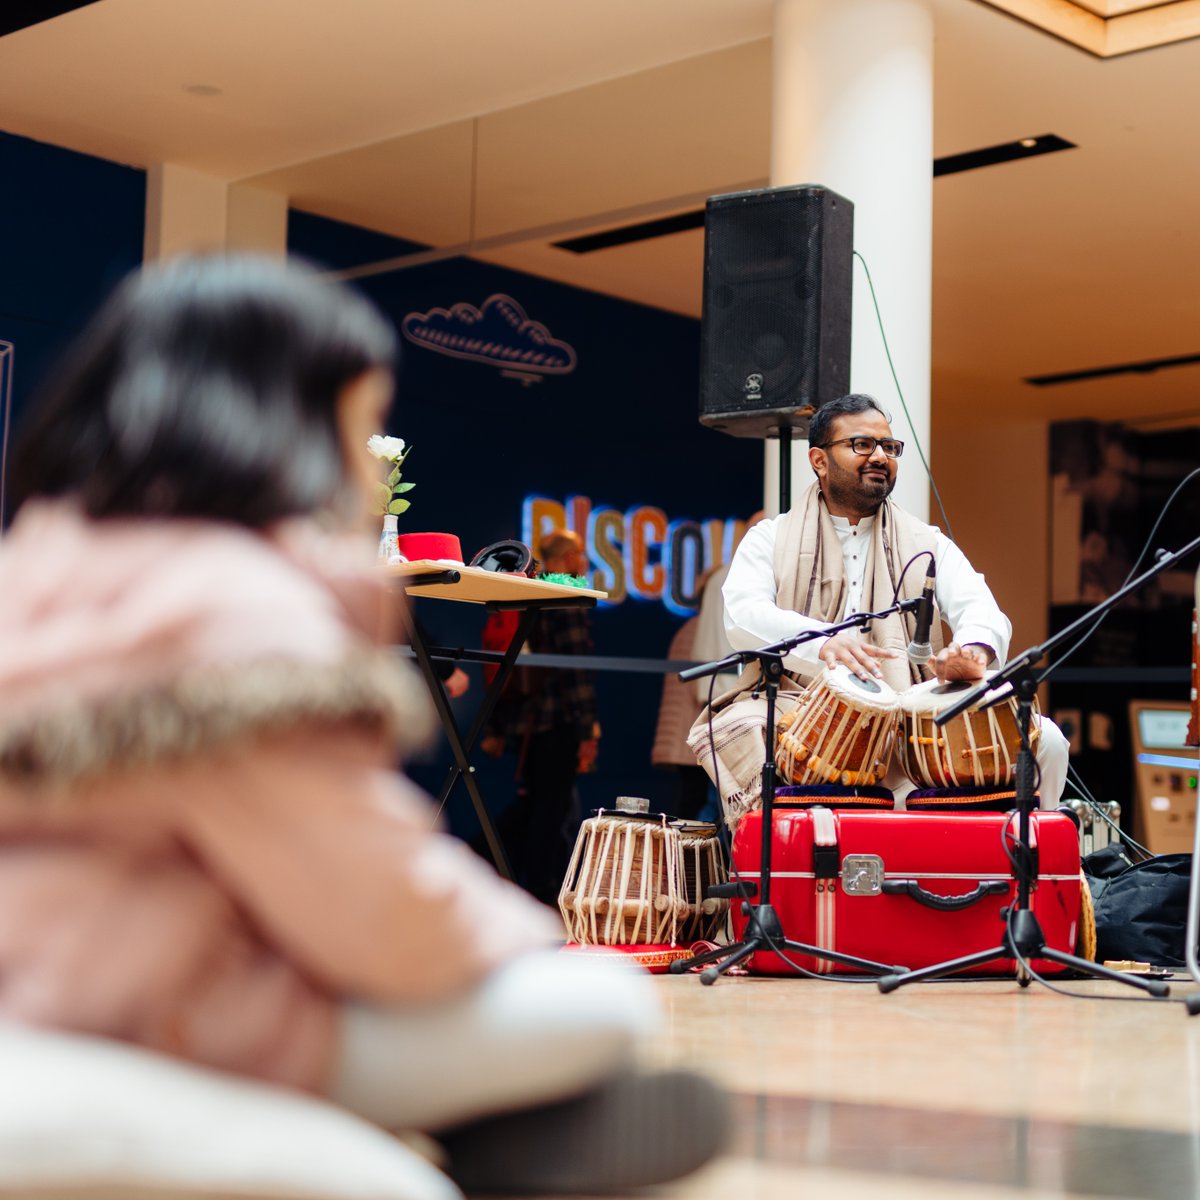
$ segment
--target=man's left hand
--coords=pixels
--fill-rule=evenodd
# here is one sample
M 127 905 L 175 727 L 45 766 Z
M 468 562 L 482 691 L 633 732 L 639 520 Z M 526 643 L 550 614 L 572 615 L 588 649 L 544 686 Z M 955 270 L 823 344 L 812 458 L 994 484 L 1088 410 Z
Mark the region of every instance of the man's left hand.
M 948 682 L 961 680 L 971 682 L 981 680 L 991 656 L 987 648 L 979 644 L 962 646 L 956 642 L 952 642 L 935 656 L 930 664 L 939 682 Z

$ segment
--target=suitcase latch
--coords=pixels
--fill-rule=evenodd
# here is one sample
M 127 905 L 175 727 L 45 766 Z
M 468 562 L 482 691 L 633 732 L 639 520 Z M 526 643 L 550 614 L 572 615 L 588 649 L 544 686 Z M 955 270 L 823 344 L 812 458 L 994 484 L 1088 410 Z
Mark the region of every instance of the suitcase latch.
M 842 866 L 842 888 L 847 895 L 868 896 L 881 894 L 885 872 L 882 858 L 876 855 L 853 854 L 844 856 Z

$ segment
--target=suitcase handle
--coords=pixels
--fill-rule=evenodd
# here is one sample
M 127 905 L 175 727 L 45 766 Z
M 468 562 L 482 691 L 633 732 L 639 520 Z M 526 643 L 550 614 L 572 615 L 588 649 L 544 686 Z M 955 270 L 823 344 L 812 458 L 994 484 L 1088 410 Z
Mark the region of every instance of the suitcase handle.
M 928 907 L 944 911 L 959 911 L 990 895 L 1009 891 L 1010 881 L 996 880 L 982 881 L 973 891 L 956 895 L 941 895 L 927 891 L 914 880 L 895 879 L 882 881 L 882 893 L 890 895 L 899 895 L 906 894 L 919 903 Z

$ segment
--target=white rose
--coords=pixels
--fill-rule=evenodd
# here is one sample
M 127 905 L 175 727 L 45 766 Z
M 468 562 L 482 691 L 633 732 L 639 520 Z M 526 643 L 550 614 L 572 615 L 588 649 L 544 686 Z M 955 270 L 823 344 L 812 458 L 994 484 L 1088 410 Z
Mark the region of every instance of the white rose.
M 405 453 L 406 443 L 402 438 L 375 434 L 368 439 L 367 445 L 369 452 L 378 458 L 394 462 L 400 459 Z

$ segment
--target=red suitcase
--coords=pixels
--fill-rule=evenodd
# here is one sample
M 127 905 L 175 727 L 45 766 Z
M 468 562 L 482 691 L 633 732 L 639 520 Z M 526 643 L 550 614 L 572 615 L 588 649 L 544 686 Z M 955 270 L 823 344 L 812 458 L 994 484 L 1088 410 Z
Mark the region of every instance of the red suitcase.
M 823 807 L 799 808 L 775 809 L 770 899 L 788 938 L 885 964 L 919 968 L 1000 945 L 1005 928 L 1000 909 L 1015 902 L 1017 889 L 1006 847 L 1016 841 L 1017 816 L 1010 813 L 930 813 L 837 811 Z M 1048 946 L 1074 954 L 1081 915 L 1079 840 L 1076 826 L 1065 813 L 1032 813 L 1030 839 L 1036 853 L 1037 884 L 1031 889 L 1031 902 Z M 761 886 L 761 813 L 753 810 L 741 819 L 733 840 L 731 878 Z M 776 953 L 758 952 L 747 961 L 751 972 L 768 974 L 796 974 Z M 848 969 L 829 960 L 789 952 L 787 956 L 804 969 L 821 974 L 842 973 Z M 973 969 L 974 974 L 1014 973 L 1012 960 L 999 958 Z M 1064 968 L 1038 958 L 1032 964 L 1039 973 L 1060 973 Z M 735 901 L 733 919 L 735 935 L 740 938 L 747 922 Z M 940 897 L 958 897 L 962 907 L 951 910 L 937 907 Z

